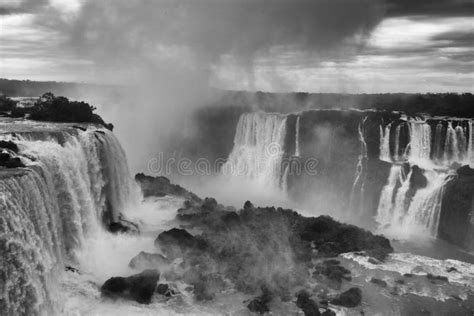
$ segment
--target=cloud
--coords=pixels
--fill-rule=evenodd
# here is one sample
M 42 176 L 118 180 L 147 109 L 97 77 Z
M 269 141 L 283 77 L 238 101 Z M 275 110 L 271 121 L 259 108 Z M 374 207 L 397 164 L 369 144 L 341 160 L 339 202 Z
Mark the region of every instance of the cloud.
M 4 15 L 19 14 L 37 12 L 41 8 L 48 4 L 48 0 L 2 0 L 0 3 L 0 15 Z
M 471 0 L 387 0 L 387 17 L 405 16 L 409 16 L 454 17 L 458 16 L 463 17 L 472 17 L 474 14 L 474 2 Z

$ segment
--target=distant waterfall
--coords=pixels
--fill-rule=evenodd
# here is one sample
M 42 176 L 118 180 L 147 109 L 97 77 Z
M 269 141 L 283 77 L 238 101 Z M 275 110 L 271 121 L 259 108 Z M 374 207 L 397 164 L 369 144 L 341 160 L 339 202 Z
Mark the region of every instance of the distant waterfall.
M 351 207 L 361 213 L 364 211 L 364 200 L 365 182 L 367 175 L 367 144 L 365 139 L 364 130 L 364 125 L 368 117 L 365 117 L 359 125 L 358 128 L 358 136 L 360 144 L 361 149 L 357 165 L 353 184 L 350 197 L 350 203 Z
M 468 153 L 469 161 L 468 159 L 471 168 L 474 168 L 474 154 L 473 150 L 474 146 L 474 134 L 473 130 L 472 121 L 469 121 L 468 126 L 469 130 L 468 149 Z
M 444 173 L 439 173 L 432 171 L 426 171 L 425 174 L 428 179 L 428 183 L 427 187 L 417 190 L 416 194 L 412 197 L 409 196 L 411 173 L 404 177 L 402 166 L 393 165 L 387 183 L 384 188 L 380 197 L 376 220 L 379 224 L 382 231 L 397 238 L 414 234 L 436 237 L 438 229 L 441 205 L 445 185 L 451 178 Z
M 237 125 L 234 141 L 234 147 L 227 161 L 222 168 L 224 174 L 232 176 L 240 176 L 255 181 L 263 185 L 273 188 L 282 189 L 285 179 L 283 179 L 282 162 L 284 151 L 284 145 L 286 133 L 286 116 L 274 113 L 254 112 L 242 114 Z
M 394 160 L 398 161 L 401 157 L 400 156 L 400 139 L 401 125 L 398 125 L 395 130 L 395 143 L 394 152 L 393 157 L 394 155 Z
M 299 141 L 300 135 L 300 120 L 301 116 L 299 115 L 298 115 L 296 120 L 295 135 L 295 152 L 294 156 L 299 157 L 300 155 L 300 139 Z
M 381 125 L 380 128 L 380 159 L 389 162 L 391 161 L 390 152 L 390 133 L 391 123 L 389 123 L 385 128 L 385 130 Z
M 3 136 L 14 140 L 21 149 L 20 157 L 28 167 L 4 172 L 0 180 L 0 251 L 2 255 L 0 262 L 0 292 L 0 314 L 50 315 L 59 313 L 56 303 L 61 299 L 61 294 L 57 286 L 58 275 L 61 275 L 65 264 L 75 261 L 75 254 L 85 243 L 87 238 L 91 238 L 102 230 L 102 216 L 110 212 L 112 218 L 116 218 L 120 212 L 124 211 L 133 191 L 133 183 L 128 170 L 124 153 L 113 134 L 107 130 L 81 131 L 71 129 L 64 131 L 18 133 L 14 136 L 8 135 Z
M 434 144 L 434 159 L 439 162 L 441 158 L 442 160 L 444 149 L 443 151 L 444 145 L 442 142 L 442 138 L 443 126 L 441 122 L 439 122 L 436 127 L 435 133 Z
M 410 150 L 409 159 L 412 161 L 426 161 L 430 159 L 431 149 L 431 127 L 427 123 L 414 121 L 416 122 L 410 122 Z

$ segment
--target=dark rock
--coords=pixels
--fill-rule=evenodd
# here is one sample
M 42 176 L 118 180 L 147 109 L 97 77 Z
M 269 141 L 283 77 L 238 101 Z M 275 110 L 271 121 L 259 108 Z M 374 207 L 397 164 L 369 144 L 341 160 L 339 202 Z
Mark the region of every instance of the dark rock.
M 347 269 L 339 265 L 339 261 L 335 260 L 328 260 L 323 262 L 316 265 L 315 270 L 312 277 L 324 276 L 331 281 L 333 281 L 336 283 L 336 287 L 339 288 L 343 280 L 351 281 L 351 272 Z
M 76 129 L 78 129 L 82 131 L 87 131 L 87 128 L 81 127 L 82 126 L 73 125 L 72 127 Z
M 346 291 L 340 294 L 335 298 L 331 300 L 331 304 L 347 307 L 354 307 L 359 306 L 362 300 L 362 291 L 358 288 L 353 287 Z
M 297 295 L 297 298 L 296 305 L 303 310 L 305 316 L 317 316 L 321 315 L 319 311 L 317 303 L 314 300 L 310 299 L 310 297 L 309 293 L 303 290 L 304 291 L 300 291 Z
M 120 215 L 117 222 L 111 222 L 109 225 L 109 231 L 113 233 L 122 233 L 139 234 L 140 232 L 138 225 L 132 222 L 125 219 Z
M 13 168 L 20 168 L 25 167 L 20 158 L 16 157 L 11 157 L 10 154 L 6 153 L 0 153 L 0 166 L 2 166 L 10 169 Z
M 454 267 L 449 267 L 446 271 L 449 273 L 454 272 L 460 272 Z
M 71 266 L 65 266 L 65 271 L 69 272 L 78 273 L 79 273 L 79 270 L 78 269 Z
M 428 279 L 432 282 L 438 281 L 443 282 L 449 282 L 448 278 L 444 276 L 435 275 L 431 274 L 428 274 L 426 275 Z
M 144 197 L 155 196 L 161 197 L 167 195 L 171 195 L 175 196 L 182 197 L 193 202 L 201 203 L 201 200 L 198 196 L 191 192 L 190 192 L 178 185 L 172 184 L 169 179 L 163 176 L 154 177 L 148 176 L 142 173 L 138 173 L 135 177 L 136 182 L 141 186 L 142 192 Z
M 406 277 L 410 278 L 414 276 L 414 275 L 410 273 L 406 273 L 402 275 L 405 277 Z
M 244 204 L 244 210 L 252 209 L 254 208 L 253 204 L 249 201 L 246 201 Z
M 320 315 L 323 316 L 336 316 L 336 314 L 333 310 L 329 309 L 327 309 Z
M 262 288 L 262 295 L 253 299 L 247 306 L 249 310 L 255 313 L 262 314 L 263 314 L 270 311 L 268 307 L 268 303 L 272 300 L 272 296 L 270 292 L 265 288 Z
M 142 250 L 138 255 L 131 259 L 128 267 L 139 270 L 151 269 L 160 268 L 164 266 L 169 265 L 169 260 L 161 254 L 143 252 Z
M 382 287 L 387 287 L 387 282 L 383 280 L 375 278 L 371 278 L 370 282 Z
M 304 220 L 300 235 L 301 239 L 308 241 L 313 242 L 322 256 L 335 256 L 342 253 L 360 251 L 364 250 L 367 254 L 379 260 L 384 260 L 389 253 L 394 252 L 388 239 L 382 236 L 374 235 L 368 231 L 362 229 L 352 225 L 344 224 L 337 222 L 328 216 L 320 216 L 316 218 L 308 218 Z
M 182 229 L 173 228 L 173 229 L 160 233 L 155 241 L 155 246 L 160 248 L 169 258 L 176 258 L 181 256 L 187 252 L 198 251 L 202 251 L 206 249 L 207 243 L 202 239 L 189 234 L 186 230 Z
M 101 287 L 101 291 L 104 296 L 113 297 L 119 297 L 131 299 L 143 304 L 149 304 L 155 290 L 160 275 L 158 270 L 146 270 L 141 273 L 127 277 L 113 277 L 107 280 Z
M 438 237 L 462 248 L 470 252 L 474 251 L 474 223 L 471 219 L 473 218 L 474 210 L 472 206 L 472 201 L 474 201 L 474 170 L 466 166 L 459 168 L 457 174 L 451 176 L 444 188 L 444 192 L 441 205 L 441 210 L 438 229 Z
M 398 284 L 405 284 L 405 281 L 402 279 L 398 279 L 394 281 Z
M 161 295 L 163 295 L 167 297 L 170 297 L 176 294 L 175 291 L 170 288 L 168 284 L 158 284 L 157 289 L 156 287 L 156 292 Z
M 18 148 L 17 144 L 11 141 L 0 140 L 0 148 L 11 150 L 12 152 L 17 153 L 19 152 L 19 148 Z

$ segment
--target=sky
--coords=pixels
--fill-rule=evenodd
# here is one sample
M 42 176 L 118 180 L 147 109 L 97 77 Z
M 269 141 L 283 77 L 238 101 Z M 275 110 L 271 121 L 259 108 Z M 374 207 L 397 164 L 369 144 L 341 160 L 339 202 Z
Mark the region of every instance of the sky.
M 276 91 L 336 92 L 355 93 L 398 92 L 474 92 L 474 1 L 468 0 L 195 0 L 0 0 L 0 78 L 126 84 L 132 81 L 153 81 L 183 85 L 203 82 L 219 88 Z

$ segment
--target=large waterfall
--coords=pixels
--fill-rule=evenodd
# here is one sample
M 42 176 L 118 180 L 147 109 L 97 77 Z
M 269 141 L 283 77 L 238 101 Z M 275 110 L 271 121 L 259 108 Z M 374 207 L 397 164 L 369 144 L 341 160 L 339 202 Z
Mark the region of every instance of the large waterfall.
M 116 220 L 121 212 L 125 211 L 134 190 L 124 153 L 111 131 L 89 127 L 87 131 L 66 126 L 47 125 L 34 130 L 34 126 L 30 126 L 28 132 L 24 132 L 20 126 L 19 131 L 7 132 L 2 128 L 2 139 L 12 140 L 18 145 L 20 152 L 19 156 L 26 167 L 13 170 L 0 170 L 0 251 L 2 255 L 0 262 L 0 314 L 49 315 L 58 313 L 57 308 L 62 296 L 58 288 L 58 279 L 64 271 L 64 266 L 76 262 L 76 255 L 89 239 L 102 232 L 104 221 Z
M 453 163 L 460 164 L 470 164 L 472 160 L 472 122 L 468 120 L 435 120 L 429 121 L 417 119 L 398 124 L 394 130 L 395 134 L 392 138 L 395 143 L 393 156 L 389 155 L 390 141 L 390 133 L 393 129 L 390 124 L 384 128 L 380 126 L 380 160 L 388 161 L 393 163 L 387 182 L 381 193 L 377 214 L 377 220 L 384 231 L 399 236 L 407 235 L 415 231 L 436 237 L 438 233 L 438 228 L 443 192 L 445 185 L 452 178 L 448 169 Z M 402 124 L 408 124 L 409 136 L 409 141 L 405 149 L 401 147 L 401 135 L 400 131 Z M 415 177 L 421 178 L 424 184 L 417 186 Z M 400 155 L 403 151 L 407 155 Z
M 226 163 L 222 168 L 222 172 L 233 177 L 236 176 L 251 180 L 263 186 L 274 189 L 283 188 L 283 178 L 282 161 L 284 154 L 284 145 L 286 134 L 286 116 L 274 113 L 253 112 L 255 113 L 244 113 L 240 118 L 236 130 L 234 141 L 234 147 Z

